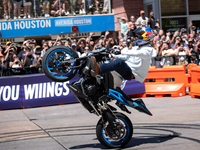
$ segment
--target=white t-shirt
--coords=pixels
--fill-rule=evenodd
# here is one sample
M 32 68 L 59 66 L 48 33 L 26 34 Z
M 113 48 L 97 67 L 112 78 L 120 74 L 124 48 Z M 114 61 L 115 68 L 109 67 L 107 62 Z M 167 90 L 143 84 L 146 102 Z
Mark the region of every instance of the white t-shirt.
M 173 64 L 173 57 L 163 57 L 161 60 L 160 64 L 163 66 L 168 66 Z M 168 53 L 172 54 L 175 54 L 175 51 L 172 49 L 167 49 L 169 50 L 163 50 L 162 52 L 162 56 L 164 56 L 164 54 L 167 54 L 165 53 L 170 54 Z
M 150 46 L 150 43 L 149 45 L 145 45 L 141 47 L 137 46 L 134 47 L 130 50 L 125 50 L 125 49 L 121 51 L 121 55 L 114 55 L 114 58 L 119 58 L 125 61 L 130 68 L 131 68 L 132 72 L 135 77 L 135 80 L 139 81 L 140 83 L 144 82 L 145 79 L 148 73 L 148 72 L 150 65 L 150 61 L 152 57 L 152 53 L 154 48 Z

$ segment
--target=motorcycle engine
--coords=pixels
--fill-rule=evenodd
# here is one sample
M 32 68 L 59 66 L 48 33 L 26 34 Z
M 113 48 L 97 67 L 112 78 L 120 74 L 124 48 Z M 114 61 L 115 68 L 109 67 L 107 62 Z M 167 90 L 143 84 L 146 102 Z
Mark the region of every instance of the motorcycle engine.
M 88 96 L 92 96 L 96 94 L 94 93 L 96 93 L 98 89 L 97 85 L 90 84 L 86 84 L 85 87 L 85 91 Z

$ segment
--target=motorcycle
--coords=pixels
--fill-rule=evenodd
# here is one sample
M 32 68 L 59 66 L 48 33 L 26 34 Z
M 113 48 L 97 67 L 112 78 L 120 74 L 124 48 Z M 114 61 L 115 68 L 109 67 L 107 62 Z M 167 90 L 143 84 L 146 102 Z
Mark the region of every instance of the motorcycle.
M 106 63 L 110 57 L 110 53 L 116 53 L 115 50 L 108 50 L 105 48 L 100 48 L 87 54 L 87 55 L 83 57 L 79 57 L 75 51 L 69 47 L 63 46 L 56 46 L 49 49 L 45 54 L 43 58 L 42 64 L 43 70 L 47 77 L 54 81 L 59 82 L 63 82 L 68 81 L 74 77 L 78 73 L 80 78 L 76 81 L 72 83 L 68 84 L 72 94 L 76 97 L 83 106 L 86 109 L 90 112 L 100 117 L 100 118 L 96 126 L 96 135 L 98 139 L 101 144 L 108 148 L 116 148 L 125 146 L 132 138 L 133 130 L 133 126 L 131 121 L 125 114 L 118 112 L 116 108 L 108 103 L 116 99 L 116 104 L 121 110 L 126 112 L 130 114 L 131 113 L 126 106 L 136 109 L 141 112 L 152 115 L 145 105 L 142 99 L 133 100 L 128 96 L 124 93 L 120 87 L 123 81 L 123 79 L 117 72 L 113 71 L 105 74 L 92 77 L 88 71 L 87 63 L 92 56 L 94 56 L 98 63 Z

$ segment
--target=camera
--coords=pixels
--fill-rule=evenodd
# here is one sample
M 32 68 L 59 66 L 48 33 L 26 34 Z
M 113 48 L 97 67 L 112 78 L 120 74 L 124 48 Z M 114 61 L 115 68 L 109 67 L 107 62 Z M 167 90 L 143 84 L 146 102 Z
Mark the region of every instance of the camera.
M 17 43 L 14 43 L 13 46 L 17 46 Z
M 34 41 L 32 40 L 28 41 L 31 43 Z
M 194 30 L 197 28 L 194 26 L 192 26 L 191 29 Z
M 14 50 L 12 49 L 10 49 L 9 52 L 14 52 Z
M 183 32 L 186 32 L 186 29 L 184 28 L 180 30 Z

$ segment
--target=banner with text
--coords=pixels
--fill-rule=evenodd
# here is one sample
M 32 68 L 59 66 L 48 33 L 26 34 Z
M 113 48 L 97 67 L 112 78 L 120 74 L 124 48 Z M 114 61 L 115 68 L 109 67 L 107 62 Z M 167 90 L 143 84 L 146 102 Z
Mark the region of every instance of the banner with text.
M 78 26 L 79 33 L 80 32 L 90 32 L 107 31 L 105 30 L 113 31 L 115 30 L 114 21 L 114 15 L 99 15 L 97 16 L 90 16 L 70 17 L 64 17 L 36 19 L 17 20 L 9 21 L 0 21 L 0 26 L 1 38 L 17 37 L 28 36 L 47 35 L 65 33 L 71 33 L 72 31 L 72 26 Z
M 65 82 L 56 82 L 52 81 L 49 79 L 43 74 L 36 74 L 34 75 L 26 75 L 15 77 L 10 77 L 0 78 L 0 109 L 24 108 L 33 107 L 44 106 L 60 104 L 73 103 L 78 102 L 78 101 L 73 95 L 67 85 L 69 83 L 71 83 L 79 79 L 77 74 L 72 80 Z M 140 83 L 135 81 L 134 79 L 123 84 L 125 87 L 123 91 L 128 95 L 136 94 L 140 93 L 144 93 L 145 91 L 144 83 Z

